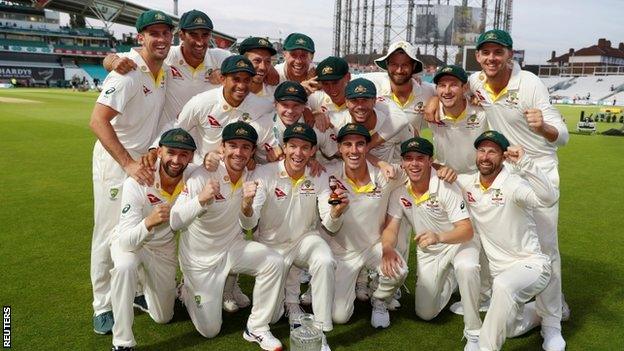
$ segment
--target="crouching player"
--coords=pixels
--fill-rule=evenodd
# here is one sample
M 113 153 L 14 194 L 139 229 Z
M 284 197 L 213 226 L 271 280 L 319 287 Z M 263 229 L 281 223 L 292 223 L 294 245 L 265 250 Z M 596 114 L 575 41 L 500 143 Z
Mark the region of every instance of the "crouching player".
M 476 162 L 478 169 L 477 173 L 459 176 L 458 182 L 461 186 L 477 232 L 488 259 L 493 280 L 491 302 L 480 332 L 479 342 L 480 350 L 500 350 L 506 338 L 520 335 L 540 324 L 540 318 L 537 314 L 534 302 L 525 304 L 548 285 L 551 273 L 551 263 L 549 257 L 541 252 L 533 211 L 537 207 L 548 207 L 556 203 L 558 198 L 556 190 L 548 179 L 519 146 L 510 146 L 506 137 L 496 131 L 487 131 L 477 138 L 474 145 L 477 150 Z
M 111 243 L 111 255 L 113 262 L 111 273 L 111 299 L 115 321 L 113 328 L 113 350 L 132 350 L 136 343 L 132 330 L 134 317 L 133 302 L 138 282 L 138 271 L 141 264 L 144 268 L 144 288 L 150 316 L 158 323 L 166 323 L 173 317 L 176 292 L 175 280 L 177 267 L 176 258 L 176 244 L 173 231 L 169 224 L 170 209 L 183 188 L 186 179 L 193 169 L 186 167 L 192 160 L 196 145 L 192 137 L 183 129 L 172 129 L 163 134 L 159 142 L 157 168 L 154 185 L 150 186 L 143 186 L 130 177 L 125 180 L 122 195 L 122 208 L 119 226 Z
M 226 125 L 222 134 L 223 160 L 215 172 L 209 172 L 203 167 L 198 168 L 190 175 L 185 188 L 171 211 L 171 225 L 174 230 L 182 229 L 180 236 L 179 259 L 185 282 L 181 292 L 183 301 L 194 325 L 200 334 L 208 338 L 215 337 L 220 331 L 222 322 L 221 311 L 224 284 L 228 275 L 241 273 L 254 276 L 253 304 L 243 337 L 247 341 L 259 343 L 264 350 L 281 350 L 282 343 L 270 333 L 269 324 L 278 306 L 284 272 L 283 259 L 279 254 L 262 244 L 245 240 L 239 224 L 239 215 L 242 199 L 242 185 L 247 179 L 246 166 L 255 151 L 258 134 L 250 124 L 240 121 Z
M 478 304 L 480 289 L 479 243 L 473 239 L 472 225 L 460 191 L 456 185 L 441 181 L 432 167 L 433 146 L 428 140 L 416 137 L 403 142 L 401 146 L 402 166 L 409 179 L 404 186 L 393 191 L 388 208 L 388 219 L 382 234 L 383 255 L 382 262 L 382 271 L 385 275 L 393 277 L 401 266 L 403 259 L 396 254 L 395 248 L 401 219 L 405 217 L 416 234 L 415 239 L 418 245 L 417 256 L 417 279 L 415 291 L 415 309 L 418 316 L 425 320 L 430 320 L 437 316 L 447 304 L 457 283 L 465 310 L 464 317 L 464 335 L 467 339 L 465 350 L 478 350 L 478 338 L 481 322 L 478 310 Z

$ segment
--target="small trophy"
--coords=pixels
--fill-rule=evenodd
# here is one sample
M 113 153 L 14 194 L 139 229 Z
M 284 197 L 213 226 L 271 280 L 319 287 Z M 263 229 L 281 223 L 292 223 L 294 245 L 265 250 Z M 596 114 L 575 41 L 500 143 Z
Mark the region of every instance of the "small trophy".
M 338 186 L 338 182 L 336 178 L 334 176 L 330 176 L 329 179 L 329 186 L 332 191 L 332 192 L 329 198 L 328 203 L 332 205 L 337 205 L 341 203 L 341 200 L 338 194 L 336 194 L 335 190 L 336 190 Z

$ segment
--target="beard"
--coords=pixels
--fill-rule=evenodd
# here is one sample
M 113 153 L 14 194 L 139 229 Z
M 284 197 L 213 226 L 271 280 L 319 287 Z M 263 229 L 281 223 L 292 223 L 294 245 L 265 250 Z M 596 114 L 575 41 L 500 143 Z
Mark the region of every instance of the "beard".
M 186 165 L 178 170 L 177 171 L 172 169 L 171 167 L 171 163 L 173 162 L 170 161 L 163 165 L 163 169 L 168 176 L 172 178 L 176 178 L 183 174 L 184 170 L 186 169 L 187 165 Z

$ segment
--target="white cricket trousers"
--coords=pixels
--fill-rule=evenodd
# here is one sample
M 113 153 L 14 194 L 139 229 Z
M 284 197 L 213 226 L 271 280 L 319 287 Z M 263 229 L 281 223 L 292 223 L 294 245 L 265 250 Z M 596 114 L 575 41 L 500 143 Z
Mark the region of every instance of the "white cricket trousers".
M 112 330 L 114 346 L 132 347 L 136 345 L 132 329 L 134 318 L 133 302 L 139 279 L 139 267 L 144 266 L 142 277 L 144 284 L 144 292 L 148 307 L 149 314 L 154 321 L 163 324 L 170 321 L 174 313 L 174 304 L 176 296 L 176 245 L 174 240 L 162 246 L 152 247 L 148 244 L 135 251 L 125 251 L 121 249 L 117 240 L 113 240 L 111 247 L 111 255 L 113 263 L 113 268 L 110 272 L 111 278 L 111 300 L 115 322 Z
M 481 326 L 481 320 L 478 312 L 480 291 L 480 266 L 479 262 L 480 244 L 476 237 L 469 241 L 461 244 L 452 244 L 446 245 L 439 251 L 431 251 L 418 248 L 417 253 L 417 278 L 415 290 L 415 311 L 417 316 L 428 321 L 436 317 L 448 303 L 454 290 L 458 286 L 464 311 L 464 330 L 468 333 L 477 334 Z
M 492 287 L 492 295 L 489 309 L 485 317 L 479 337 L 479 346 L 481 351 L 489 351 L 500 350 L 506 338 L 520 335 L 526 332 L 533 326 L 529 318 L 523 318 L 524 304 L 547 286 L 550 276 L 551 268 L 546 259 L 531 259 L 516 262 L 513 266 L 494 276 Z
M 298 275 L 300 271 L 298 268 L 307 268 L 311 274 L 312 306 L 315 319 L 323 324 L 323 330 L 327 332 L 333 330 L 332 315 L 332 309 L 334 294 L 335 277 L 334 273 L 336 264 L 333 257 L 332 251 L 326 241 L 317 233 L 313 233 L 305 236 L 294 245 L 284 250 L 276 249 L 284 258 L 284 262 L 287 276 L 285 285 L 286 303 L 299 303 L 299 286 Z M 276 316 L 272 319 L 275 321 L 280 316 Z
M 334 256 L 336 260 L 335 285 L 335 289 L 332 320 L 337 324 L 346 324 L 354 312 L 355 290 L 355 284 L 361 269 L 366 268 L 378 272 L 379 276 L 379 283 L 377 288 L 373 294 L 375 298 L 382 299 L 386 299 L 392 297 L 397 288 L 401 286 L 407 275 L 408 271 L 407 265 L 404 261 L 402 267 L 403 268 L 397 277 L 387 277 L 381 273 L 382 244 L 379 242 L 359 253 L 355 252 L 340 253 L 334 252 Z M 395 250 L 396 252 L 400 256 L 399 252 Z
M 192 264 L 186 265 L 181 261 L 181 269 L 185 278 L 182 293 L 182 298 L 193 323 L 198 332 L 206 338 L 213 338 L 220 332 L 222 321 L 222 298 L 225 281 L 229 274 L 246 274 L 256 277 L 253 292 L 253 305 L 247 323 L 248 330 L 256 332 L 268 331 L 271 320 L 282 300 L 280 297 L 283 286 L 283 279 L 285 274 L 284 261 L 281 255 L 264 245 L 256 242 L 244 240 L 241 236 L 230 243 L 222 257 L 209 267 L 203 267 Z
M 94 145 L 92 163 L 94 202 L 94 223 L 91 250 L 91 262 L 90 271 L 93 294 L 93 307 L 95 316 L 111 310 L 110 291 L 110 271 L 113 267 L 110 252 L 110 244 L 113 233 L 119 221 L 121 208 L 122 185 L 127 176 L 122 168 L 103 147 L 98 140 Z
M 536 208 L 533 212 L 538 236 L 542 252 L 550 258 L 552 271 L 551 270 L 550 281 L 544 290 L 536 296 L 536 305 L 538 313 L 542 319 L 542 326 L 546 326 L 561 329 L 561 322 L 563 298 L 562 288 L 561 265 L 561 261 L 558 243 L 558 225 L 559 201 L 551 207 L 547 208 Z M 559 184 L 558 163 L 556 159 L 548 158 L 535 162 L 546 175 L 559 193 Z

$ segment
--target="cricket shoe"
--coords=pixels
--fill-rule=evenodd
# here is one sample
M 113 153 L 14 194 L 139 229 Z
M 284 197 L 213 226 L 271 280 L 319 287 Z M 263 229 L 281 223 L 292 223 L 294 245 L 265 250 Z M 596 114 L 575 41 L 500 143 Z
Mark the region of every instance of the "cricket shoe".
M 395 292 L 394 296 L 387 302 L 387 307 L 389 311 L 395 311 L 402 306 L 399 300 L 401 297 L 401 290 L 397 289 Z
M 312 304 L 311 288 L 309 286 L 307 290 L 307 291 L 303 293 L 300 297 L 300 303 L 303 305 L 308 306 Z
M 548 351 L 565 351 L 566 343 L 562 336 L 560 328 L 551 327 L 543 326 L 541 330 L 541 334 L 544 340 L 542 346 L 543 350 Z
M 133 306 L 146 313 L 148 313 L 148 305 L 146 300 L 145 295 L 139 295 L 134 297 Z
M 102 335 L 106 334 L 111 333 L 114 323 L 114 319 L 112 311 L 108 311 L 93 317 L 93 329 L 95 333 Z
M 449 309 L 452 313 L 459 315 L 464 315 L 464 311 L 462 302 L 461 301 L 457 301 L 450 306 Z M 479 311 L 480 312 L 487 312 L 489 308 L 490 302 L 490 300 L 488 300 L 480 302 Z
M 472 333 L 464 331 L 464 337 L 467 339 L 466 344 L 464 348 L 464 351 L 478 351 L 480 350 L 479 345 L 479 335 L 476 333 Z
M 134 347 L 127 347 L 121 346 L 115 347 L 117 346 L 112 346 L 112 347 L 111 351 L 134 351 Z
M 356 284 L 355 290 L 356 294 L 356 298 L 360 301 L 368 301 L 370 298 L 370 290 L 368 286 L 368 282 L 362 281 L 357 281 Z
M 249 298 L 241 291 L 240 286 L 236 283 L 232 292 L 232 296 L 238 307 L 240 309 L 250 306 L 251 302 Z
M 233 313 L 238 311 L 239 310 L 239 306 L 237 304 L 232 292 L 228 291 L 223 293 L 223 297 L 222 306 L 223 310 L 229 313 Z
M 295 303 L 286 303 L 285 306 L 285 316 L 289 318 L 289 323 L 291 326 L 297 323 L 299 323 L 300 317 L 305 313 L 299 304 Z
M 243 334 L 243 338 L 248 341 L 258 343 L 263 350 L 272 351 L 282 351 L 282 345 L 279 339 L 275 338 L 270 331 L 258 332 L 250 332 L 247 328 Z
M 375 328 L 385 328 L 389 327 L 390 323 L 389 313 L 386 304 L 383 300 L 375 298 L 371 298 L 372 311 L 371 316 L 371 325 Z

